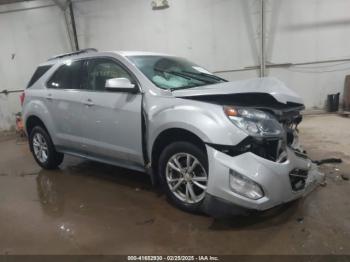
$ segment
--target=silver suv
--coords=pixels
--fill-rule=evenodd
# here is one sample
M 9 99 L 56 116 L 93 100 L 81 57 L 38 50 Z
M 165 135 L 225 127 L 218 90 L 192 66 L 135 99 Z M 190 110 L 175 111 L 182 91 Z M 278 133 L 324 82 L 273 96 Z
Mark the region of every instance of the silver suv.
M 276 79 L 268 78 L 229 82 L 209 72 L 202 67 L 183 58 L 162 54 L 142 52 L 99 52 L 90 49 L 57 56 L 38 66 L 23 95 L 23 116 L 31 150 L 36 161 L 43 168 L 52 169 L 63 163 L 64 153 L 148 173 L 154 184 L 160 184 L 173 204 L 187 211 L 194 212 L 204 212 L 215 215 L 248 213 L 253 210 L 265 210 L 300 197 L 313 189 L 323 177 L 298 144 L 297 127 L 302 118 L 300 112 L 304 107 L 301 98 Z

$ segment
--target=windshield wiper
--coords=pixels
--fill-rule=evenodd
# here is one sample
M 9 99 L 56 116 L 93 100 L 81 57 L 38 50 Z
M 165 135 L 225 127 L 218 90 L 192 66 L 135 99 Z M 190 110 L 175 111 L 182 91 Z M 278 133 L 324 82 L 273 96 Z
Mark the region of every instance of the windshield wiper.
M 181 72 L 171 71 L 163 70 L 158 68 L 154 68 L 155 71 L 158 71 L 163 73 L 167 73 L 178 76 L 182 77 L 188 80 L 189 80 L 193 79 L 189 76 L 185 74 L 179 73 Z
M 179 72 L 175 71 L 171 71 L 163 70 L 159 68 L 154 68 L 155 71 L 158 71 L 163 73 L 167 73 L 178 76 L 182 77 L 188 80 L 192 80 L 194 79 L 198 81 L 202 82 L 205 84 L 197 85 L 195 84 L 186 86 L 170 88 L 168 89 L 171 91 L 183 89 L 186 89 L 201 86 L 214 83 L 213 81 L 208 81 L 203 79 L 199 77 L 196 77 L 191 74 L 188 74 L 184 72 L 186 71 Z
M 222 78 L 215 75 L 210 74 L 201 72 L 197 73 L 188 71 L 181 71 L 187 74 L 194 75 L 199 75 L 205 77 L 206 77 L 220 81 L 224 82 L 228 82 L 227 80 Z
M 170 88 L 168 89 L 172 92 L 173 91 L 179 90 L 188 89 L 200 86 L 201 85 L 188 85 L 190 86 L 175 87 Z
M 196 76 L 196 74 L 189 73 L 186 71 L 176 72 L 178 71 L 171 71 L 163 70 L 158 68 L 154 68 L 155 71 L 158 71 L 163 73 L 167 73 L 182 77 L 188 80 L 194 80 L 192 79 L 208 84 L 217 83 L 210 80 L 206 80 L 201 77 Z

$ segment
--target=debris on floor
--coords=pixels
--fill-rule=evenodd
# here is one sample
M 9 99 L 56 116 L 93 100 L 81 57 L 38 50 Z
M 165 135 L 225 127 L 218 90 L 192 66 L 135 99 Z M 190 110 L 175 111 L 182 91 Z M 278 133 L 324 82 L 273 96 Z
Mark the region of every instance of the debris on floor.
M 303 223 L 304 219 L 303 217 L 299 217 L 296 219 L 298 223 Z
M 314 160 L 313 162 L 318 165 L 326 164 L 335 163 L 342 163 L 342 159 L 338 158 L 329 158 L 325 159 L 319 160 Z
M 325 181 L 324 181 L 320 183 L 320 186 L 325 187 L 327 186 L 327 182 Z
M 141 222 L 137 222 L 136 225 L 140 225 L 153 224 L 155 220 L 156 219 L 152 218 Z
M 323 173 L 327 174 L 328 175 L 324 177 L 326 178 L 327 177 L 334 181 L 335 182 L 344 181 L 342 180 L 348 181 L 350 177 L 346 174 L 342 173 L 342 171 L 338 166 L 337 164 L 343 163 L 343 160 L 340 158 L 327 158 L 325 159 L 317 160 L 313 160 L 312 162 L 319 166 L 326 164 L 334 164 L 332 165 L 328 165 L 322 166 Z M 318 185 L 325 187 L 327 186 L 327 182 L 325 180 Z
M 350 180 L 349 179 L 349 176 L 345 174 L 341 174 L 341 178 L 346 181 Z

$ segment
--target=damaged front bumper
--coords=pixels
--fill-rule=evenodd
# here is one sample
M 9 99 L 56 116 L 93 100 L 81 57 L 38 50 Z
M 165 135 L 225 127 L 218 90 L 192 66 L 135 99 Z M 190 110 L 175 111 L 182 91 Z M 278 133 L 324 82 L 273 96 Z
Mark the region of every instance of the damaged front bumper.
M 224 213 L 235 215 L 245 213 L 245 211 L 253 210 L 262 211 L 292 201 L 305 195 L 311 191 L 320 183 L 324 180 L 324 175 L 318 171 L 317 166 L 309 159 L 296 154 L 297 153 L 288 146 L 286 150 L 287 156 L 285 161 L 281 163 L 272 161 L 259 156 L 251 152 L 247 152 L 239 155 L 233 156 L 223 153 L 207 144 L 208 159 L 209 163 L 209 179 L 207 189 L 207 196 L 203 204 L 205 212 L 211 215 L 226 215 Z M 263 196 L 257 200 L 251 199 L 235 192 L 230 185 L 230 177 L 233 171 L 253 181 L 260 186 L 263 192 Z

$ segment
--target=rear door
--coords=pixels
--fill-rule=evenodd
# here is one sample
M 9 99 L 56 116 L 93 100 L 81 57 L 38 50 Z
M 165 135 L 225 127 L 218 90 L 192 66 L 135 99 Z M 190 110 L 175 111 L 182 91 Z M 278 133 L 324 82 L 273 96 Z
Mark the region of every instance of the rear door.
M 78 61 L 69 61 L 58 68 L 56 71 L 47 83 L 47 89 L 46 100 L 47 106 L 53 119 L 54 127 L 57 140 L 57 144 L 65 149 L 72 150 L 81 150 L 81 115 L 83 107 L 81 97 L 81 78 L 80 78 L 82 67 L 84 62 L 82 60 Z
M 142 93 L 136 93 L 112 91 L 105 90 L 105 84 L 107 79 L 116 78 L 128 78 L 131 82 L 136 84 L 136 80 L 128 70 L 119 62 L 110 58 L 95 58 L 86 60 L 84 74 L 84 89 L 82 96 L 84 107 L 81 117 L 82 129 L 82 135 L 85 139 L 85 143 L 90 155 L 103 158 L 115 162 L 121 161 L 128 164 L 143 166 L 142 143 L 141 116 L 141 109 Z

